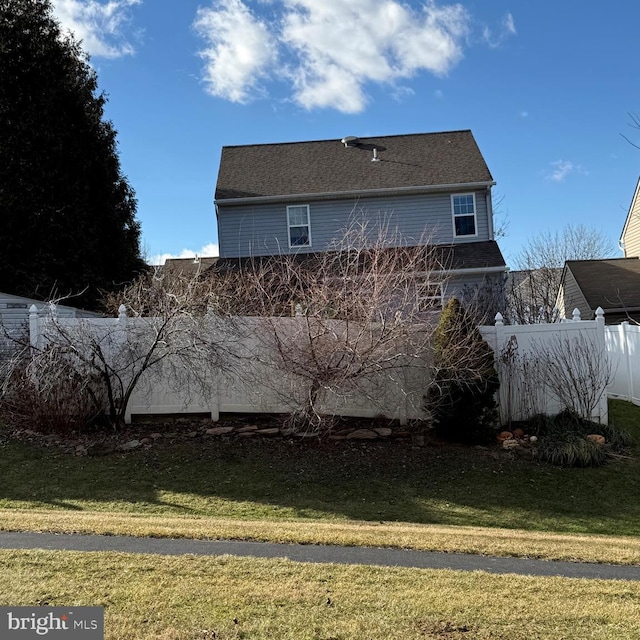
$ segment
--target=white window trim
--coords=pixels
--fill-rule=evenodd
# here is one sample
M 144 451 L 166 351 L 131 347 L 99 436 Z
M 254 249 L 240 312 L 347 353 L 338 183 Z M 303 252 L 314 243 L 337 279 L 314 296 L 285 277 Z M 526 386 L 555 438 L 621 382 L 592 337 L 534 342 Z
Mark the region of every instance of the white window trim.
M 424 290 L 433 289 L 437 289 L 437 293 L 427 294 L 421 295 L 418 291 L 418 300 L 417 298 L 418 309 L 422 311 L 433 310 L 438 310 L 442 308 L 444 295 L 443 288 L 443 283 L 438 281 L 431 281 L 429 282 L 425 282 L 418 285 L 419 288 L 424 288 Z M 422 303 L 426 303 L 423 309 L 422 307 Z
M 312 241 L 310 219 L 310 205 L 295 204 L 297 205 L 287 205 L 287 236 L 289 249 L 294 249 L 310 247 L 312 246 Z M 306 226 L 308 230 L 308 243 L 299 245 L 291 243 L 291 227 L 300 227 L 302 226 Z M 300 208 L 302 207 L 306 207 L 307 215 L 307 225 L 291 225 L 290 218 L 290 208 Z
M 478 236 L 477 206 L 475 192 L 469 193 L 459 193 L 451 194 L 451 208 L 453 231 L 453 238 L 472 238 Z M 454 197 L 472 196 L 473 200 L 473 205 L 474 213 L 473 211 L 474 226 L 475 234 L 468 234 L 458 235 L 456 232 L 456 218 L 469 216 L 472 214 L 455 214 L 454 203 Z

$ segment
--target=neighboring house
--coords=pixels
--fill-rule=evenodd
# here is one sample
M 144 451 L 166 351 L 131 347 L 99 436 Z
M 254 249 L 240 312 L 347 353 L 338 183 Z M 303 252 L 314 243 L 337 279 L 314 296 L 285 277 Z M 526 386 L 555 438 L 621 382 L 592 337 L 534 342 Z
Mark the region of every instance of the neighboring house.
M 26 297 L 13 295 L 0 292 L 0 358 L 12 352 L 24 341 L 28 334 L 28 326 L 30 307 L 36 305 L 39 315 L 45 315 L 49 313 L 50 307 L 48 303 Z M 63 305 L 56 305 L 56 312 L 59 317 L 66 318 L 79 318 L 102 317 L 102 314 L 86 311 Z
M 639 179 L 630 205 L 620 239 L 620 247 L 623 251 L 625 258 L 640 257 L 640 179 Z
M 366 237 L 375 238 L 382 232 L 390 245 L 416 246 L 426 244 L 442 246 L 447 270 L 447 290 L 436 295 L 452 296 L 488 281 L 502 285 L 507 267 L 494 237 L 491 189 L 495 184 L 471 132 L 467 131 L 360 138 L 350 137 L 332 140 L 223 147 L 215 197 L 221 264 L 244 258 L 287 254 L 304 255 L 349 248 L 351 242 L 366 243 Z
M 164 264 L 160 268 L 161 272 L 171 276 L 183 277 L 188 278 L 193 278 L 198 276 L 217 262 L 217 257 L 204 257 L 197 256 L 190 258 L 172 258 L 166 259 Z
M 605 313 L 605 323 L 616 324 L 628 320 L 640 322 L 640 258 L 635 257 L 612 259 L 566 261 L 562 276 L 556 304 L 561 318 L 572 318 L 573 310 L 577 308 L 583 320 L 594 320 L 596 308 L 602 307 Z
M 504 314 L 510 324 L 528 324 L 553 322 L 558 316 L 556 304 L 558 289 L 562 274 L 562 269 L 558 268 L 543 267 L 543 268 L 512 271 L 509 272 L 506 282 L 506 296 L 507 300 Z

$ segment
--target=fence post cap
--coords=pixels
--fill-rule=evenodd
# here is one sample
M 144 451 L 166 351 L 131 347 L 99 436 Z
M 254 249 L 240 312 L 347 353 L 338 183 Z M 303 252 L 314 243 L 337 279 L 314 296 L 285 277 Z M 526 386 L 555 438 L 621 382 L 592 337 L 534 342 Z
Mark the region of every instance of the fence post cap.
M 34 304 L 32 304 L 29 309 L 30 316 L 31 315 L 36 315 L 38 314 L 38 310 L 36 305 Z
M 603 308 L 599 306 L 596 310 L 596 317 L 599 318 L 603 318 L 605 314 Z
M 579 309 L 578 308 L 574 308 L 572 315 L 573 322 L 574 321 L 580 321 L 581 319 L 581 314 Z
M 495 319 L 495 324 L 498 326 L 502 326 L 503 324 L 503 317 L 501 313 L 499 311 L 495 316 L 494 321 Z
M 127 310 L 125 305 L 123 304 L 122 304 L 118 307 L 119 317 L 120 318 L 126 318 L 127 316 L 126 312 Z

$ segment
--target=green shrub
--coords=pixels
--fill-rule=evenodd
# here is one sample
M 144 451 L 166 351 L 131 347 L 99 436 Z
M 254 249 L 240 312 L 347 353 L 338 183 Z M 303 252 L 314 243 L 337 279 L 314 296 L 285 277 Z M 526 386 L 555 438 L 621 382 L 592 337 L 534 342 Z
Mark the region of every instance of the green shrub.
M 482 337 L 475 324 L 457 299 L 452 299 L 444 306 L 434 337 L 434 374 L 432 384 L 426 396 L 427 408 L 432 414 L 436 431 L 440 436 L 450 440 L 470 443 L 487 441 L 494 435 L 497 422 L 497 407 L 495 395 L 499 387 L 499 381 L 494 365 L 494 352 Z

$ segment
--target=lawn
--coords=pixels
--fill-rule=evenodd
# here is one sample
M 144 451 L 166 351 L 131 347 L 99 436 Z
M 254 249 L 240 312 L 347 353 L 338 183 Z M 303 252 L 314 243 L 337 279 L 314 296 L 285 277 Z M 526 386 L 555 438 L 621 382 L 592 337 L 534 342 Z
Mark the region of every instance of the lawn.
M 446 639 L 451 640 L 620 640 L 637 638 L 640 625 L 640 583 L 493 575 L 482 573 L 295 563 L 289 561 L 240 558 L 163 557 L 131 554 L 28 551 L 0 551 L 0 602 L 16 605 L 104 605 L 106 640 L 211 640 L 215 639 L 288 640 Z
M 105 457 L 77 457 L 0 436 L 0 529 L 85 532 L 376 545 L 563 559 L 636 563 L 640 557 L 640 449 L 640 409 L 615 401 L 610 406 L 612 420 L 635 433 L 636 443 L 630 455 L 599 469 L 563 469 L 503 455 L 496 449 L 477 449 L 446 445 L 412 446 L 410 442 L 330 443 L 243 439 L 187 439 Z M 0 550 L 0 603 L 15 605 L 104 605 L 107 640 L 284 639 L 343 640 L 377 638 L 460 640 L 589 639 L 612 640 L 637 638 L 640 625 L 640 583 L 355 566 L 319 565 L 247 558 L 160 557 L 148 555 Z
M 357 443 L 344 441 L 323 443 L 278 439 L 257 441 L 249 438 L 223 439 L 208 438 L 154 446 L 148 449 L 101 457 L 77 457 L 9 439 L 0 448 L 0 509 L 81 512 L 258 521 L 387 522 L 517 529 L 545 532 L 634 536 L 640 535 L 640 458 L 637 443 L 632 456 L 595 469 L 558 468 L 503 455 L 497 448 L 486 450 L 448 445 L 416 447 L 407 441 Z M 640 409 L 618 401 L 611 403 L 611 419 L 640 437 Z

